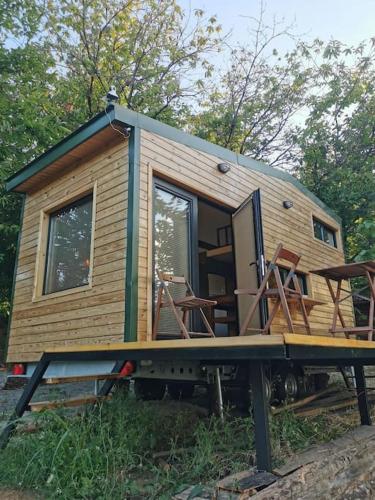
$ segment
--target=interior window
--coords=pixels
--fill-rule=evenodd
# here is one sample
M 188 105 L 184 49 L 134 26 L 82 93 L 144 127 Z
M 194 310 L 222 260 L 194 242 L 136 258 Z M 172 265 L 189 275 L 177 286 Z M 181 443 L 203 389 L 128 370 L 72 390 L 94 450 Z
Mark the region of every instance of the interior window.
M 47 256 L 45 272 L 44 288 L 43 293 L 48 294 L 89 284 L 89 278 L 91 254 L 92 212 L 93 198 L 92 194 L 87 196 L 49 214 L 49 223 L 47 249 Z
M 319 239 L 332 246 L 337 247 L 336 235 L 336 231 L 335 231 L 327 226 L 325 224 L 314 218 L 313 217 L 314 235 L 317 239 Z

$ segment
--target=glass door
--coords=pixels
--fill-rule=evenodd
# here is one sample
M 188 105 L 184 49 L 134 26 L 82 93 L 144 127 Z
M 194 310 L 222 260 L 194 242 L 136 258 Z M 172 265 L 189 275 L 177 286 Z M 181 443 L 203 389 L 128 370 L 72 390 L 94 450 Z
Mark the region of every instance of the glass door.
M 154 178 L 153 195 L 154 273 L 154 305 L 159 283 L 157 273 L 158 271 L 172 274 L 176 276 L 185 276 L 192 285 L 194 291 L 198 293 L 196 288 L 198 281 L 198 259 L 197 226 L 197 198 L 193 195 L 165 182 Z M 161 309 L 158 333 L 158 338 L 174 336 L 179 337 L 179 328 L 173 314 L 169 308 Z M 169 283 L 169 290 L 175 299 L 181 298 L 186 294 L 183 286 Z
M 258 189 L 252 193 L 238 208 L 232 216 L 232 226 L 233 230 L 237 288 L 242 289 L 255 289 L 260 285 L 265 273 L 264 244 L 263 240 L 261 207 L 260 190 Z M 238 305 L 239 321 L 240 327 L 245 319 L 254 297 L 249 295 L 238 295 L 237 301 Z M 266 302 L 263 298 L 257 313 L 253 319 L 253 324 L 248 326 L 252 328 L 261 329 L 265 323 L 268 315 Z

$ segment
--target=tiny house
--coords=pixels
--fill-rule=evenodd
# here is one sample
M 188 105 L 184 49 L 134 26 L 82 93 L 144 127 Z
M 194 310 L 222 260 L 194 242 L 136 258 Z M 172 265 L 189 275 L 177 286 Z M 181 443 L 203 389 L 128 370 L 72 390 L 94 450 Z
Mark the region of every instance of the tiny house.
M 24 203 L 15 276 L 7 354 L 7 363 L 25 363 L 32 369 L 45 349 L 55 346 L 142 340 L 151 342 L 166 337 L 179 338 L 179 330 L 172 315 L 165 311 L 160 321 L 160 330 L 153 339 L 153 316 L 157 286 L 156 269 L 186 276 L 197 295 L 220 298 L 210 318 L 216 336 L 236 336 L 248 305 L 248 297 L 235 298 L 234 289 L 256 287 L 264 265 L 271 259 L 279 242 L 303 255 L 297 272 L 303 293 L 311 302 L 309 316 L 313 334 L 327 333 L 331 322 L 333 305 L 323 278 L 310 274 L 309 270 L 344 263 L 340 221 L 336 214 L 289 174 L 223 148 L 117 105 L 112 105 L 13 175 L 7 182 L 7 190 L 23 193 Z M 285 332 L 284 318 L 280 315 L 273 321 L 271 333 Z M 343 314 L 348 325 L 353 323 L 352 306 L 343 304 Z M 261 324 L 267 307 L 265 303 L 254 321 L 255 326 Z

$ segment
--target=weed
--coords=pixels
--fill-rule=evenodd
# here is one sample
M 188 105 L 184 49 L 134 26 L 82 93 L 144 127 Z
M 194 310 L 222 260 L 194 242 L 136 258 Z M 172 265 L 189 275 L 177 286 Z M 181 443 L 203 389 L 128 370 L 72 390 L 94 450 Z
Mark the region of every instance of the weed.
M 0 486 L 32 489 L 47 498 L 84 498 L 107 499 L 170 498 L 172 493 L 188 485 L 210 484 L 227 475 L 247 468 L 253 464 L 253 424 L 251 418 L 227 418 L 223 423 L 216 417 L 204 418 L 195 411 L 193 406 L 175 402 L 139 402 L 130 396 L 125 398 L 118 395 L 108 402 L 79 416 L 69 416 L 64 411 L 46 412 L 38 416 L 38 424 L 42 430 L 37 433 L 13 437 L 6 450 L 0 453 Z M 327 416 L 316 419 L 297 419 L 293 414 L 285 413 L 271 421 L 274 454 L 280 459 L 315 442 L 333 438 L 343 433 L 347 427 L 333 419 L 327 426 Z M 154 456 L 157 452 L 169 450 L 162 460 Z

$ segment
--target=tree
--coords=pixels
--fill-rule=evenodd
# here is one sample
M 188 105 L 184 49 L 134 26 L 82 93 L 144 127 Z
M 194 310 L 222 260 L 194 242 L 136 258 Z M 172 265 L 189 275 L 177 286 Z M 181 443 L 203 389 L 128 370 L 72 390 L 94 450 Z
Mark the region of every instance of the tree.
M 231 49 L 229 57 L 229 69 L 223 72 L 214 87 L 201 101 L 201 112 L 192 118 L 195 133 L 201 137 L 235 151 L 266 162 L 274 166 L 286 166 L 290 161 L 294 149 L 293 144 L 287 141 L 294 118 L 304 105 L 306 94 L 310 84 L 310 68 L 305 69 L 298 47 L 283 56 L 278 53 L 277 45 L 281 38 L 293 38 L 289 27 L 284 27 L 277 22 L 268 27 L 263 20 L 264 11 L 262 7 L 259 19 L 250 19 L 250 32 L 249 43 L 245 46 L 238 46 Z
M 193 19 L 185 14 L 174 0 L 77 0 L 51 0 L 45 16 L 49 42 L 58 62 L 63 68 L 66 86 L 65 92 L 80 120 L 89 118 L 103 108 L 102 96 L 106 94 L 110 86 L 115 85 L 123 105 L 164 121 L 175 123 L 186 100 L 194 98 L 198 91 L 195 74 L 202 71 L 208 76 L 213 68 L 207 57 L 210 52 L 217 51 L 220 43 L 220 28 L 214 15 L 206 20 L 202 10 L 194 11 Z
M 313 58 L 320 57 L 322 61 L 317 65 L 316 80 L 320 83 L 318 91 L 310 95 L 308 99 L 309 114 L 304 128 L 295 133 L 295 139 L 300 147 L 300 164 L 295 170 L 297 175 L 304 184 L 338 213 L 342 217 L 347 256 L 353 259 L 359 250 L 356 242 L 364 240 L 355 236 L 357 231 L 364 227 L 362 222 L 373 220 L 375 215 L 375 107 L 374 81 L 375 73 L 373 62 L 374 44 L 361 44 L 355 48 L 348 48 L 336 41 L 325 45 L 320 42 L 314 45 Z
M 194 73 L 203 70 L 208 76 L 213 68 L 207 57 L 208 53 L 217 49 L 220 41 L 220 28 L 215 17 L 205 19 L 203 11 L 197 10 L 191 20 L 173 0 L 104 0 L 51 0 L 47 3 L 42 0 L 0 0 L 0 166 L 0 314 L 8 314 L 9 310 L 13 269 L 19 223 L 20 197 L 5 193 L 4 180 L 22 166 L 62 138 L 106 106 L 101 99 L 107 92 L 111 83 L 116 85 L 123 103 L 128 107 L 175 124 L 188 100 L 199 91 Z

